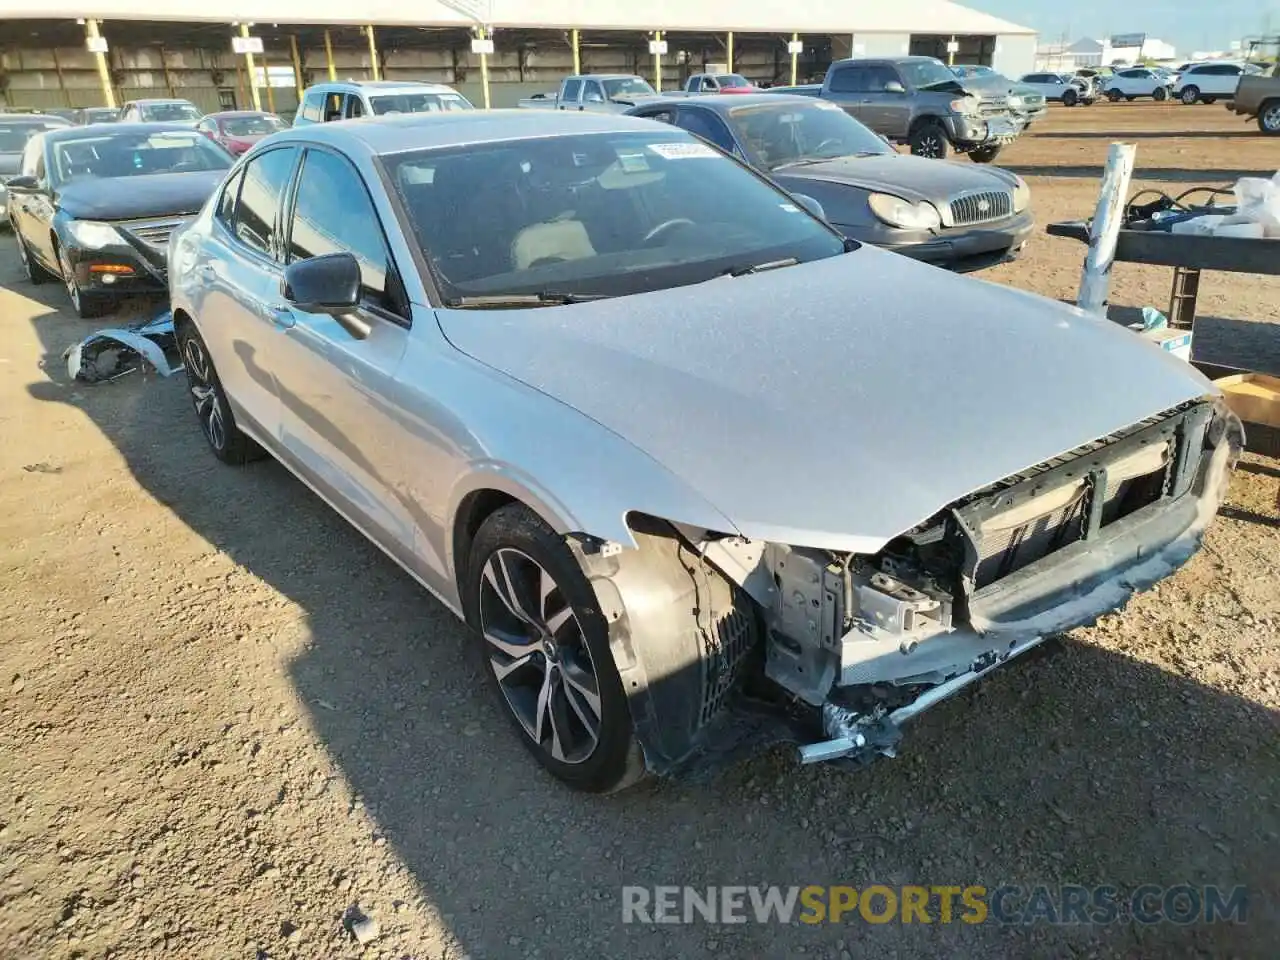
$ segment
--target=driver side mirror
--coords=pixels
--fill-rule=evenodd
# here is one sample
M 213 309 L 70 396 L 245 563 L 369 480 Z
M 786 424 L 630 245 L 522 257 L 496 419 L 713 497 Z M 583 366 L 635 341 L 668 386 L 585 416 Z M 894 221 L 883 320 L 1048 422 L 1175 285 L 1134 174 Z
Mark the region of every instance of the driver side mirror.
M 904 86 L 901 82 L 894 80 L 886 83 L 884 87 L 884 92 L 892 94 L 905 94 L 906 90 Z
M 329 315 L 335 318 L 354 337 L 361 340 L 368 336 L 371 329 L 368 323 L 353 315 L 361 300 L 361 276 L 359 264 L 355 256 L 348 252 L 338 252 L 295 261 L 286 267 L 284 275 L 284 296 L 290 305 L 303 312 Z
M 40 189 L 39 183 L 34 176 L 23 175 L 12 178 L 5 185 L 6 191 L 22 193 L 34 192 Z
M 821 204 L 814 198 L 808 195 L 796 193 L 792 195 L 797 204 L 798 204 L 813 216 L 825 222 L 827 221 L 825 210 Z

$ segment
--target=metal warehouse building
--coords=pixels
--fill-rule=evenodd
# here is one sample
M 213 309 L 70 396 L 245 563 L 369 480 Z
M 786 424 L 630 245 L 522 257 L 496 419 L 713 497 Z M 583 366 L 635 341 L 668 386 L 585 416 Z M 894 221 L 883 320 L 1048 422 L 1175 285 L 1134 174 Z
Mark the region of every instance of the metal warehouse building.
M 81 107 L 145 97 L 183 97 L 208 111 L 256 106 L 286 114 L 296 108 L 298 88 L 326 79 L 427 80 L 451 84 L 477 103 L 483 103 L 482 74 L 486 74 L 492 106 L 512 106 L 519 98 L 551 89 L 570 72 L 635 72 L 670 88 L 703 69 L 730 69 L 766 85 L 820 77 L 831 60 L 849 56 L 921 54 L 989 64 L 1012 76 L 1033 70 L 1037 38 L 1034 31 L 945 0 L 896 0 L 887 3 L 811 0 L 796 6 L 731 0 L 648 0 L 642 4 L 620 0 L 370 0 L 359 4 L 326 0 L 81 0 L 73 6 L 34 0 L 0 0 L 0 102 L 11 108 Z

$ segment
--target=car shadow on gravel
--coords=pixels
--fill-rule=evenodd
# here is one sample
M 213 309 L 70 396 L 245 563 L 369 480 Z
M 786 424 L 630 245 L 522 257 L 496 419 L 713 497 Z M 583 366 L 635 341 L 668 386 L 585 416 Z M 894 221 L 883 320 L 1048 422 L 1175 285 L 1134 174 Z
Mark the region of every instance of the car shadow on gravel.
M 704 785 L 661 782 L 612 798 L 575 796 L 540 773 L 501 718 L 469 654 L 467 634 L 450 613 L 273 461 L 228 469 L 207 453 L 179 378 L 86 386 L 68 384 L 58 358 L 81 326 L 55 315 L 37 321 L 50 361 L 50 381 L 32 385 L 33 397 L 77 407 L 113 442 L 140 485 L 193 530 L 306 612 L 312 642 L 290 671 L 316 732 L 460 947 L 448 957 L 495 958 L 910 956 L 1056 957 L 1099 953 L 1118 956 L 1260 956 L 1280 939 L 1275 865 L 1280 824 L 1278 717 L 1267 709 L 1093 643 L 1070 639 L 1002 672 L 920 720 L 904 744 L 903 757 L 851 774 L 830 767 L 802 768 L 781 751 L 735 766 Z M 624 885 L 875 884 L 890 885 L 1112 884 L 1128 892 L 1142 884 L 1246 885 L 1250 891 L 1248 924 L 1144 926 L 1124 919 L 1105 926 L 869 924 L 857 918 L 842 925 L 623 924 L 620 891 Z M 1163 632 L 1192 645 L 1195 633 L 1132 614 L 1112 623 L 1111 632 Z

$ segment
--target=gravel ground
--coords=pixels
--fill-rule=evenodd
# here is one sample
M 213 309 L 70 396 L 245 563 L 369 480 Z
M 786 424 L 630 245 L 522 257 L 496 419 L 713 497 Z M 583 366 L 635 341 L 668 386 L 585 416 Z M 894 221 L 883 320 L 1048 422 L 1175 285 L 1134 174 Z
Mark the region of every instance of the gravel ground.
M 62 312 L 61 290 L 21 284 L 11 243 L 0 260 L 0 424 L 0 644 L 0 956 L 7 958 L 500 958 L 1273 956 L 1280 939 L 1280 753 L 1276 750 L 1280 698 L 1280 521 L 1274 508 L 1280 463 L 1247 457 L 1204 550 L 1179 574 L 1092 629 L 1076 632 L 924 717 L 909 734 L 903 757 L 851 775 L 770 753 L 698 786 L 662 783 L 607 800 L 573 796 L 539 773 L 495 714 L 452 617 L 273 462 L 222 468 L 204 450 L 180 383 L 132 377 L 96 387 L 70 383 L 58 355 L 85 327 Z M 623 925 L 620 890 L 624 884 L 1116 885 L 1184 883 L 1250 888 L 1246 924 L 972 925 Z M 1090 213 L 1107 144 L 1118 133 L 1137 139 L 1142 181 L 1163 187 L 1225 182 L 1277 166 L 1275 147 L 1218 109 L 1136 104 L 1055 111 L 1001 160 L 1030 177 L 1041 223 Z M 1280 370 L 1280 283 L 1216 275 L 1205 279 L 1204 312 L 1198 343 L 1219 358 Z M 1074 295 L 1083 246 L 1038 235 L 1021 261 L 986 276 L 1063 299 Z M 1133 307 L 1167 302 L 1169 271 L 1118 265 L 1113 302 Z M 362 946 L 343 925 L 353 907 L 377 921 L 377 936 Z

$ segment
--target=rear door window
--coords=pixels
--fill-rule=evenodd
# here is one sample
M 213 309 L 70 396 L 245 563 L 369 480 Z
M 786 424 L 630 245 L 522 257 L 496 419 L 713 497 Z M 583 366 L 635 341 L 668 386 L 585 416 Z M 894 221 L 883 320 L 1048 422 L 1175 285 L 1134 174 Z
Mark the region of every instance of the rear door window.
M 580 98 L 582 87 L 582 80 L 578 78 L 571 78 L 564 81 L 561 93 L 561 99 L 566 102 L 577 102 Z
M 853 93 L 866 92 L 867 88 L 866 84 L 868 79 L 866 68 L 859 66 L 849 66 L 837 69 L 831 78 L 830 89 L 831 93 Z
M 241 243 L 269 257 L 278 258 L 280 245 L 277 233 L 278 215 L 284 191 L 290 179 L 297 159 L 298 148 L 290 146 L 267 151 L 251 159 L 244 169 L 243 179 L 231 226 L 232 232 Z

